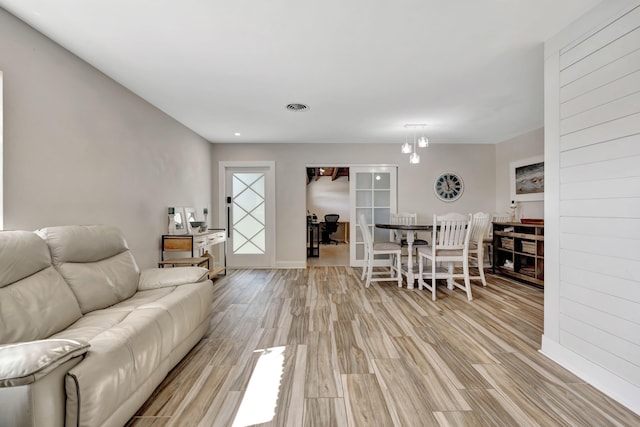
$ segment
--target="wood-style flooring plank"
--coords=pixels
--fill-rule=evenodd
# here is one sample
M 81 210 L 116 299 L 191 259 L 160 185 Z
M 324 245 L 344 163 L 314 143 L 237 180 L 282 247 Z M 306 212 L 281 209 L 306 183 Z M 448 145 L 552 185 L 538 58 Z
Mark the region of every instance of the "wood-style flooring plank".
M 438 299 L 433 303 L 430 292 L 397 287 L 396 282 L 377 282 L 365 289 L 360 268 L 321 266 L 304 269 L 276 270 L 236 270 L 215 281 L 210 326 L 203 339 L 179 362 L 127 425 L 136 427 L 205 426 L 384 426 L 585 426 L 640 426 L 640 417 L 584 382 L 540 353 L 544 300 L 544 290 L 487 273 L 488 287 L 472 281 L 474 301 L 468 302 L 464 291 L 447 289 L 443 281 L 438 284 Z
M 347 426 L 348 425 L 346 411 L 343 399 L 329 398 L 308 398 L 305 400 L 304 421 L 303 427 Z
M 394 425 L 387 405 L 385 401 L 384 395 L 374 374 L 349 374 L 343 376 L 344 397 L 348 421 L 348 425 L 356 427 L 365 426 L 385 427 Z

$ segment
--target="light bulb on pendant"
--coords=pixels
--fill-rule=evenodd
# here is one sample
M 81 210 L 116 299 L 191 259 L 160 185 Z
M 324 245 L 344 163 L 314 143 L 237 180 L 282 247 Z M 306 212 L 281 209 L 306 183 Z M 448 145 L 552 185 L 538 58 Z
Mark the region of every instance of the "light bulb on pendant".
M 416 164 L 420 163 L 420 157 L 416 152 L 412 152 L 409 158 L 410 164 Z
M 405 142 L 402 146 L 401 151 L 403 152 L 401 153 L 407 154 L 412 153 L 412 146 L 407 142 Z
M 425 136 L 421 136 L 418 140 L 418 146 L 421 148 L 425 148 L 429 146 L 429 142 L 427 138 Z

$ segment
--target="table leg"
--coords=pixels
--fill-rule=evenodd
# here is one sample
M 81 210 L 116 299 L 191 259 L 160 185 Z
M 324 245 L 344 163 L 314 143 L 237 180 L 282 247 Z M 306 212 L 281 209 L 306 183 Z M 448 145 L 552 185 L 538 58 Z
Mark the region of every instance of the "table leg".
M 413 244 L 415 237 L 415 232 L 411 230 L 408 230 L 406 235 L 407 239 L 408 260 L 407 263 L 407 289 L 414 289 L 414 279 L 415 281 L 413 266 L 413 255 L 412 257 L 413 249 Z

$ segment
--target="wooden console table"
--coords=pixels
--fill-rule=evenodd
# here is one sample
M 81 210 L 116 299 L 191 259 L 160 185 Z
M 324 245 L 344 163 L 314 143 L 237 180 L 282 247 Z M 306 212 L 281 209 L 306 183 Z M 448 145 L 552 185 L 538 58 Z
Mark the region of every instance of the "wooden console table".
M 158 267 L 173 266 L 183 266 L 187 265 L 208 266 L 210 272 L 209 276 L 212 278 L 221 273 L 226 274 L 226 229 L 210 229 L 203 233 L 179 235 L 162 235 L 161 252 L 161 260 Z M 219 244 L 223 244 L 223 259 L 221 264 L 216 264 L 215 257 L 208 252 L 207 248 Z M 179 256 L 174 258 L 164 259 L 167 254 L 179 255 L 180 254 L 190 254 L 190 257 L 186 256 Z
M 544 286 L 544 224 L 526 224 L 518 222 L 493 222 L 493 272 L 516 278 L 540 286 Z

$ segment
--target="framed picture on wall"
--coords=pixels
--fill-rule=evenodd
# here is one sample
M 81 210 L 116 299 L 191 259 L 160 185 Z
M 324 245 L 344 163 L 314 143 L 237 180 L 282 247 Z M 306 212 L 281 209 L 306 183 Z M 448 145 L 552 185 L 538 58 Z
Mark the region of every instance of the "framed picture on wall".
M 540 201 L 544 200 L 544 156 L 537 156 L 515 161 L 510 163 L 510 178 L 511 200 L 516 201 Z

